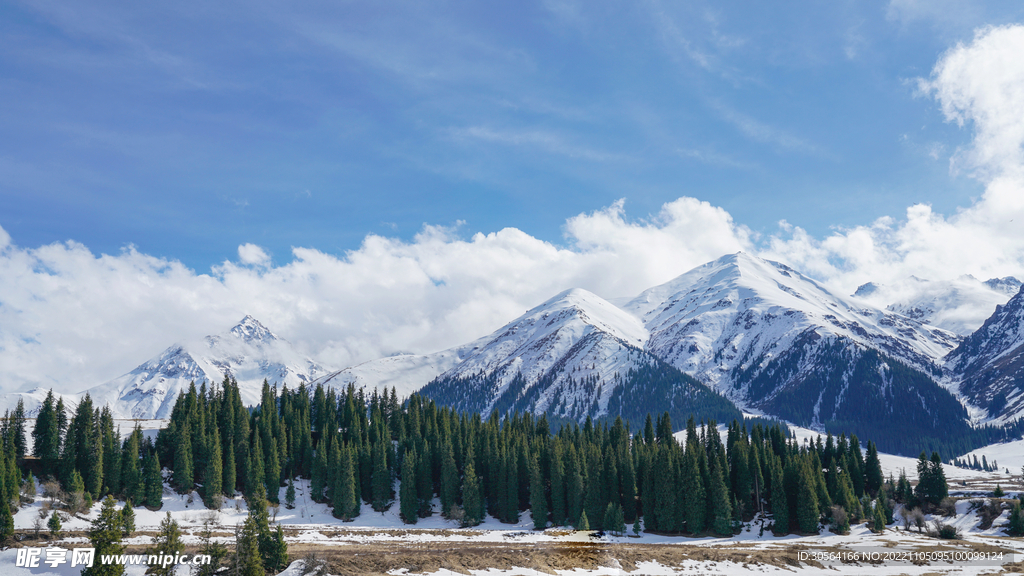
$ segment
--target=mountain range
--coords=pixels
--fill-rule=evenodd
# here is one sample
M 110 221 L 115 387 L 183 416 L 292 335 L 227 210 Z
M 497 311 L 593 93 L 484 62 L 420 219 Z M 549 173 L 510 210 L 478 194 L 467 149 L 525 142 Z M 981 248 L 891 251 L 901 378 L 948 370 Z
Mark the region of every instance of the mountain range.
M 64 398 L 72 404 L 88 392 L 97 404 L 109 404 L 118 418 L 165 418 L 176 396 L 192 382 L 219 382 L 227 375 L 239 381 L 243 402 L 256 403 L 264 379 L 283 385 L 395 389 L 401 397 L 419 391 L 441 404 L 485 414 L 525 409 L 559 421 L 622 416 L 634 420 L 668 411 L 678 428 L 690 413 L 706 418 L 729 419 L 743 412 L 778 417 L 800 425 L 903 438 L 890 446 L 896 451 L 973 433 L 969 424 L 1008 425 L 1024 414 L 1024 288 L 1014 277 L 981 281 L 968 277 L 942 282 L 912 278 L 898 287 L 867 283 L 851 296 L 840 295 L 786 265 L 742 253 L 723 256 L 616 305 L 586 290 L 573 289 L 560 293 L 487 336 L 434 354 L 392 356 L 337 370 L 304 356 L 253 318 L 248 316 L 227 332 L 190 344 L 176 344 L 119 378 Z M 30 415 L 47 391 L 5 395 L 7 406 L 23 398 Z

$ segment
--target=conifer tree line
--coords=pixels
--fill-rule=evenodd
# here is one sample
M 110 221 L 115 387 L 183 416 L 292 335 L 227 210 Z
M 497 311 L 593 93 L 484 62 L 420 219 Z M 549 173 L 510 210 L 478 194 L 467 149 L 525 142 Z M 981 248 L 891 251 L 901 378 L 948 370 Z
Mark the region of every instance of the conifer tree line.
M 629 524 L 659 533 L 730 534 L 760 511 L 776 533 L 817 531 L 819 522 L 869 519 L 880 514 L 890 524 L 894 503 L 937 502 L 947 494 L 938 453 L 917 466 L 921 482 L 915 492 L 906 479 L 884 481 L 875 443 L 868 441 L 866 457 L 856 436 L 842 435 L 799 444 L 781 425 L 733 420 L 723 441 L 714 420 L 698 423 L 690 417 L 682 442 L 676 439 L 670 413 L 645 418 L 643 428 L 633 433 L 625 420 L 565 424 L 555 432 L 544 415 L 492 412 L 487 418 L 443 407 L 416 393 L 400 404 L 395 390 L 367 397 L 351 385 L 346 389 L 263 386 L 260 404 L 248 409 L 242 403 L 237 382 L 227 377 L 220 385 L 192 385 L 176 399 L 168 426 L 150 443 L 137 428 L 120 443 L 107 408 L 96 409 L 87 395 L 68 421 L 60 401 L 47 396 L 33 432 L 36 453 L 46 470 L 97 500 L 109 494 L 159 507 L 161 467 L 169 469 L 171 486 L 184 494 L 197 488 L 208 507 L 220 507 L 221 498 L 242 493 L 248 501 L 277 503 L 284 488 L 286 505 L 293 504 L 295 478 L 308 479 L 311 499 L 331 506 L 334 516 L 347 522 L 358 516 L 364 503 L 379 512 L 394 506 L 407 524 L 436 513 L 470 527 L 489 515 L 504 523 L 518 522 L 527 510 L 535 527 L 564 526 L 624 532 Z M 4 441 L 16 455 L 16 433 L 4 430 Z
M 88 393 L 69 415 L 61 397 L 55 400 L 51 389 L 43 401 L 32 432 L 33 442 L 33 454 L 38 460 L 38 472 L 41 479 L 55 478 L 63 486 L 64 490 L 75 503 L 87 506 L 109 495 L 137 504 L 144 504 L 154 508 L 161 506 L 162 485 L 161 464 L 152 441 L 144 436 L 138 425 L 123 441 L 120 429 L 115 427 L 109 407 L 97 408 Z
M 200 484 L 204 498 L 215 503 L 217 495 L 266 493 L 273 503 L 284 486 L 293 495 L 294 478 L 309 478 L 312 499 L 331 505 L 335 517 L 348 521 L 359 515 L 363 502 L 378 512 L 397 504 L 400 516 L 408 524 L 435 513 L 471 526 L 483 521 L 486 513 L 503 522 L 517 522 L 527 510 L 535 527 L 569 526 L 622 532 L 641 517 L 646 530 L 664 533 L 729 534 L 759 511 L 773 517 L 776 532 L 815 531 L 821 518 L 830 518 L 838 505 L 854 520 L 865 516 L 863 497 L 875 497 L 884 485 L 876 446 L 869 442 L 866 460 L 857 437 L 829 436 L 824 443 L 800 445 L 780 426 L 731 422 L 724 444 L 713 421 L 698 425 L 691 417 L 683 443 L 675 440 L 670 414 L 646 418 L 643 429 L 634 435 L 625 421 L 570 423 L 553 432 L 546 417 L 522 413 L 481 415 L 457 412 L 416 394 L 400 404 L 395 390 L 368 398 L 351 386 L 342 393 L 318 385 L 311 393 L 303 384 L 293 390 L 264 384 L 261 403 L 249 411 L 242 406 L 236 384 L 226 378 L 220 387 L 191 387 L 175 403 L 169 426 L 157 436 L 155 455 L 171 472 L 172 485 L 185 492 Z

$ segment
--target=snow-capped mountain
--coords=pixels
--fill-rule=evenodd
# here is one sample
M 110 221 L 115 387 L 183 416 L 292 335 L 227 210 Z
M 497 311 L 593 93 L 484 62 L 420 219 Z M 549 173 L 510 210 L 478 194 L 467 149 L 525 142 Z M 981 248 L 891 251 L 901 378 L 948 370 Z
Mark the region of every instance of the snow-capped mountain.
M 998 423 L 1009 421 L 1024 415 L 1024 287 L 1020 287 L 1018 293 L 1002 306 L 997 306 L 995 313 L 974 333 L 969 336 L 946 357 L 946 367 L 958 381 L 960 393 L 973 403 L 987 410 L 989 417 Z
M 372 360 L 324 375 L 313 382 L 312 385 L 319 384 L 341 390 L 345 389 L 351 384 L 357 389 L 363 389 L 368 395 L 371 390 L 375 389 L 381 392 L 394 389 L 399 398 L 407 397 L 441 374 L 458 365 L 474 348 L 474 343 L 430 354 L 400 354 Z
M 88 392 L 96 406 L 109 405 L 115 418 L 132 419 L 168 418 L 180 391 L 186 391 L 193 381 L 198 387 L 203 381 L 220 384 L 226 374 L 238 382 L 242 401 L 247 405 L 258 404 L 263 380 L 292 387 L 307 383 L 328 372 L 318 363 L 301 355 L 286 341 L 277 336 L 251 316 L 246 316 L 241 322 L 224 333 L 207 337 L 196 343 L 176 344 L 126 374 L 77 394 L 61 394 L 67 406 L 72 407 Z M 4 403 L 12 405 L 21 397 L 29 414 L 35 414 L 46 395 L 47 390 L 33 390 L 27 393 L 8 395 Z
M 965 275 L 953 280 L 933 281 L 912 276 L 901 283 L 890 285 L 867 283 L 858 288 L 854 295 L 875 305 L 919 321 L 965 336 L 977 330 L 999 305 L 1004 304 L 1021 287 L 1021 282 L 1014 277 L 994 278 L 983 282 L 970 275 Z
M 551 417 L 578 420 L 593 416 L 625 414 L 640 403 L 656 413 L 696 401 L 719 402 L 715 409 L 736 410 L 697 382 L 673 369 L 642 349 L 649 335 L 639 319 L 586 290 L 574 289 L 560 294 L 524 314 L 501 329 L 465 348 L 466 358 L 423 388 L 422 393 L 444 404 L 485 413 L 524 410 L 536 413 L 547 412 Z M 659 402 L 659 407 L 651 408 L 650 401 Z
M 626 305 L 626 309 L 642 319 L 651 334 L 646 349 L 680 369 L 716 386 L 738 400 L 747 400 L 740 373 L 756 372 L 811 331 L 823 337 L 839 337 L 879 351 L 919 369 L 931 372 L 937 370 L 937 362 L 959 342 L 956 335 L 905 317 L 866 306 L 856 300 L 835 295 L 811 279 L 783 264 L 764 260 L 741 252 L 726 256 L 696 268 L 662 285 L 645 291 Z
M 898 414 L 901 402 L 919 398 L 930 406 L 914 425 L 934 429 L 942 418 L 964 419 L 966 411 L 928 375 L 941 375 L 939 360 L 959 342 L 957 335 L 834 293 L 786 265 L 738 252 L 707 263 L 663 285 L 645 291 L 624 307 L 642 319 L 650 334 L 645 350 L 716 389 L 740 405 L 780 416 L 802 425 L 815 425 Z M 860 403 L 861 398 L 875 398 L 877 405 L 868 413 Z M 898 386 L 892 386 L 895 372 L 901 374 Z

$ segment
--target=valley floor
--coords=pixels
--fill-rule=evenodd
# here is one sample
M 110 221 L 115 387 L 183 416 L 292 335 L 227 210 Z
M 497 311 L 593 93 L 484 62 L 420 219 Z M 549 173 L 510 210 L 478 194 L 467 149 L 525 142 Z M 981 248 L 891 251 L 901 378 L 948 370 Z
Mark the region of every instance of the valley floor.
M 775 537 L 753 521 L 732 538 L 692 538 L 651 534 L 612 536 L 563 529 L 533 530 L 527 511 L 518 524 L 502 524 L 491 518 L 479 527 L 462 529 L 436 515 L 409 526 L 398 519 L 396 506 L 381 514 L 365 506 L 355 522 L 343 523 L 331 517 L 328 507 L 306 499 L 307 482 L 297 482 L 296 508 L 271 508 L 271 514 L 284 527 L 292 563 L 285 576 L 302 576 L 302 559 L 313 553 L 327 561 L 330 574 L 390 575 L 409 574 L 446 575 L 450 574 L 505 575 L 557 574 L 561 576 L 715 574 L 911 574 L 995 574 L 1024 572 L 1024 539 L 1005 537 L 1006 511 L 985 529 L 971 503 L 983 497 L 960 499 L 955 518 L 941 519 L 956 526 L 964 536 L 960 541 L 939 540 L 895 524 L 882 534 L 872 534 L 863 524 L 854 526 L 849 535 L 836 535 L 824 529 L 817 535 Z M 186 544 L 197 544 L 200 526 L 210 522 L 217 540 L 233 546 L 233 529 L 246 515 L 244 500 L 227 500 L 221 511 L 206 510 L 197 494 L 183 496 L 165 490 L 161 511 L 136 508 L 136 532 L 127 542 L 130 553 L 141 553 L 149 547 L 160 522 L 168 512 L 182 525 Z M 98 504 L 86 514 L 66 518 L 61 541 L 47 542 L 45 525 L 38 540 L 33 536 L 36 519 L 45 516 L 49 501 L 39 496 L 19 510 L 14 520 L 20 541 L 0 554 L 0 573 L 71 576 L 81 568 L 64 567 L 15 568 L 16 548 L 57 546 L 67 549 L 89 546 L 85 532 L 99 512 Z M 912 561 L 881 561 L 885 554 L 932 554 L 932 558 Z M 966 555 L 969 560 L 951 563 L 934 558 L 937 553 Z M 128 566 L 127 575 L 142 576 L 145 566 Z M 180 566 L 177 575 L 188 575 L 187 566 Z

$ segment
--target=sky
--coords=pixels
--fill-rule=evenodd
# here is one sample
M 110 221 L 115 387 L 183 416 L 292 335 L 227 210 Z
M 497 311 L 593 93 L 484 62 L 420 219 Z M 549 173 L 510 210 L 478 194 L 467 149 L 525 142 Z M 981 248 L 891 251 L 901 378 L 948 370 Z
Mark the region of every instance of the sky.
M 1020 3 L 895 0 L 888 2 L 488 2 L 177 3 L 161 5 L 96 2 L 73 4 L 45 1 L 4 3 L 0 13 L 0 391 L 44 386 L 72 392 L 120 375 L 176 341 L 222 331 L 250 313 L 306 352 L 338 367 L 401 351 L 428 352 L 476 339 L 565 288 L 582 287 L 608 298 L 630 296 L 723 254 L 743 250 L 785 262 L 847 294 L 866 281 L 896 282 L 913 274 L 923 278 L 1024 276 L 1024 7 Z

